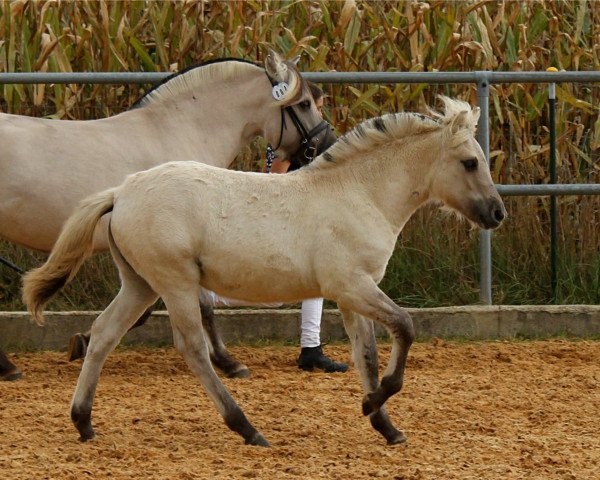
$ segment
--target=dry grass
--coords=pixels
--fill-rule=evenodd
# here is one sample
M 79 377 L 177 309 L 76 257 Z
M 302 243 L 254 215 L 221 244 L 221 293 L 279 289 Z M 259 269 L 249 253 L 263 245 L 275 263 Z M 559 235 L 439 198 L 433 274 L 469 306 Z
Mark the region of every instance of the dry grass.
M 231 56 L 261 61 L 266 45 L 273 45 L 290 56 L 302 54 L 300 66 L 305 71 L 461 71 L 483 70 L 522 71 L 544 70 L 551 65 L 564 70 L 600 70 L 600 2 L 507 1 L 421 2 L 246 1 L 220 2 L 196 1 L 161 2 L 157 1 L 26 1 L 0 2 L 0 71 L 174 71 L 207 59 Z M 427 210 L 412 221 L 403 236 L 384 286 L 394 297 L 414 305 L 476 302 L 477 256 L 475 236 L 462 225 L 443 219 L 433 219 Z M 490 96 L 492 172 L 499 183 L 543 183 L 548 181 L 547 86 L 538 84 L 494 85 Z M 495 238 L 495 302 L 542 303 L 548 302 L 548 199 L 510 199 L 510 221 Z M 560 201 L 560 300 L 567 302 L 599 302 L 598 273 L 600 269 L 600 211 L 598 197 L 563 197 Z M 600 168 L 600 85 L 558 85 L 558 176 L 560 182 L 597 182 Z M 2 85 L 0 95 L 2 111 L 59 118 L 98 118 L 124 110 L 139 96 L 144 86 L 44 85 Z M 328 85 L 328 118 L 342 133 L 366 117 L 397 110 L 423 110 L 440 92 L 476 101 L 475 86 L 396 85 Z M 74 306 L 89 307 L 101 304 L 115 291 L 114 280 L 93 281 L 111 269 L 105 260 L 89 268 L 90 279 L 76 285 L 72 293 Z M 20 308 L 12 275 L 4 269 L 0 270 L 5 308 Z M 0 253 L 28 267 L 39 262 L 39 258 L 3 243 Z M 256 146 L 240 155 L 236 168 L 256 171 L 261 160 Z M 425 249 L 423 238 L 436 238 Z

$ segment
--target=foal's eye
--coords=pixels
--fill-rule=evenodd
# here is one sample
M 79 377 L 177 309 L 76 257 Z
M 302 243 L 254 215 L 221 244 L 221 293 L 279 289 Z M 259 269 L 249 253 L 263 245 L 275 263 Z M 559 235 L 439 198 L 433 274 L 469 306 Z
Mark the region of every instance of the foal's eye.
M 474 159 L 470 159 L 461 161 L 464 167 L 467 172 L 472 172 L 476 170 L 477 170 L 478 163 L 477 159 L 472 158 Z
M 299 103 L 300 107 L 304 109 L 309 109 L 311 105 L 311 104 L 309 100 L 306 100 Z

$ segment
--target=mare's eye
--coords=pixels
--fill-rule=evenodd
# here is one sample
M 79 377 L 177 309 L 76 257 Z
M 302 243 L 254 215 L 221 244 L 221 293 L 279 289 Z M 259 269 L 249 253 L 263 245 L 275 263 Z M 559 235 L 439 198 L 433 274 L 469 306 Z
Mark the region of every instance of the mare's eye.
M 309 100 L 306 100 L 299 103 L 300 107 L 304 109 L 309 109 L 311 105 L 311 104 Z
M 472 172 L 476 170 L 477 170 L 478 163 L 477 159 L 473 158 L 461 161 L 464 167 L 467 172 Z

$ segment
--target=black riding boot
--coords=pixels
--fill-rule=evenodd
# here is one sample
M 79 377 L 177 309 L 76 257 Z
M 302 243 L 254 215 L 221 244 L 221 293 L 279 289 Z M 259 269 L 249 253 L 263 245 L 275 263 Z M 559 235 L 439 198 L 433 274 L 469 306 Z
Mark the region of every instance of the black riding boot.
M 341 363 L 335 362 L 324 354 L 321 345 L 314 347 L 304 347 L 301 349 L 301 353 L 297 361 L 299 368 L 306 371 L 312 371 L 316 368 L 321 369 L 328 373 L 337 372 L 346 372 L 349 366 L 345 363 Z

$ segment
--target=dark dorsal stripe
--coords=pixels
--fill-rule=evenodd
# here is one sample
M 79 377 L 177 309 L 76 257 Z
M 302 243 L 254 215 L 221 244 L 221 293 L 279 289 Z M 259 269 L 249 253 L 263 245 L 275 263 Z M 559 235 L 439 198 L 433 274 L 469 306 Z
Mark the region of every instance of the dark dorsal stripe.
M 373 124 L 376 129 L 384 133 L 387 131 L 385 124 L 382 118 L 381 117 L 377 117 L 373 120 Z

